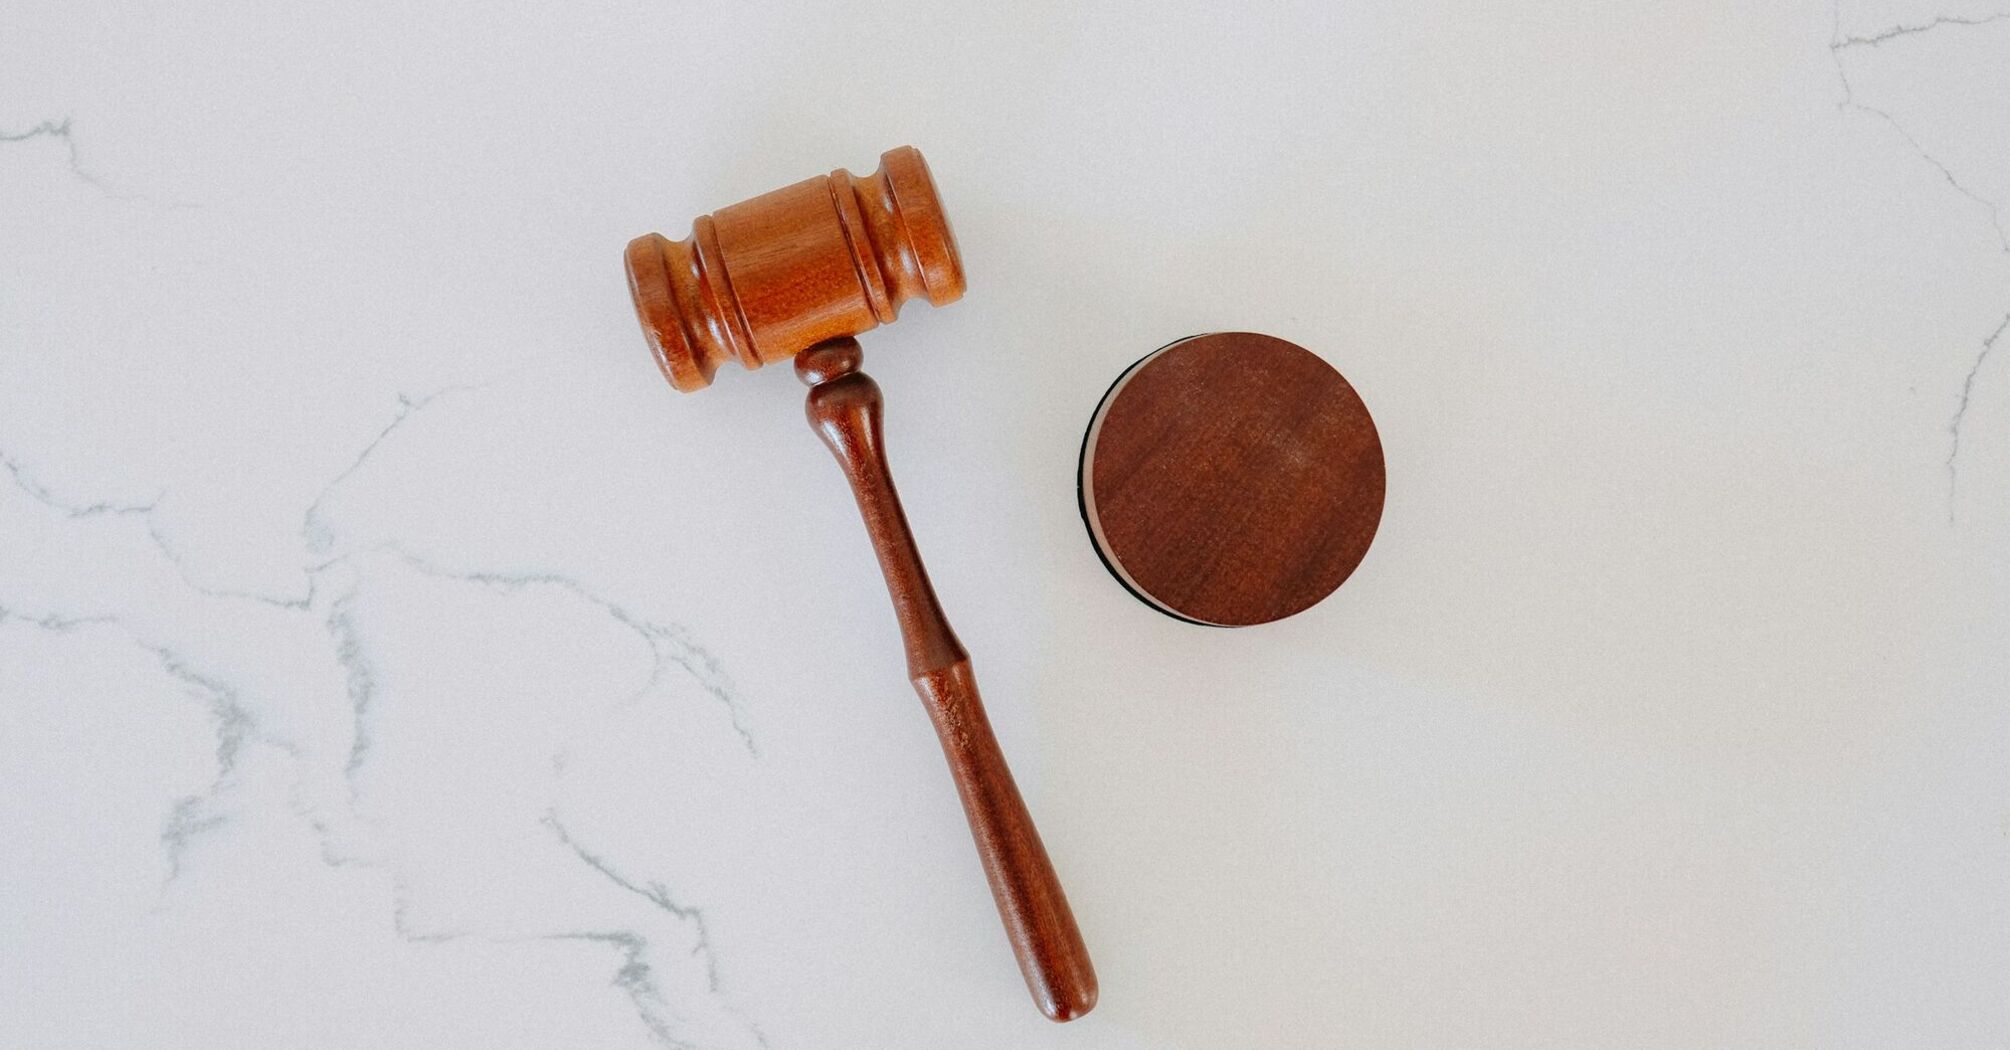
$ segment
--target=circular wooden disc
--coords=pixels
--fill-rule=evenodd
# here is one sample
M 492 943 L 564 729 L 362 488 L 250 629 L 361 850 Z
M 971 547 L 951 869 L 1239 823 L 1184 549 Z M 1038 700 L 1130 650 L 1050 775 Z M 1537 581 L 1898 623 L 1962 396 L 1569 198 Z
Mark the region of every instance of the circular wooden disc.
M 1256 333 L 1212 333 L 1176 341 L 1135 363 L 1117 379 L 1096 409 L 1083 444 L 1079 483 L 1082 513 L 1096 547 L 1113 574 L 1138 597 L 1170 615 L 1206 625 L 1241 626 L 1274 621 L 1309 608 L 1337 588 L 1361 562 L 1376 532 L 1385 498 L 1385 469 L 1380 439 L 1365 405 L 1344 378 L 1316 355 L 1290 342 Z

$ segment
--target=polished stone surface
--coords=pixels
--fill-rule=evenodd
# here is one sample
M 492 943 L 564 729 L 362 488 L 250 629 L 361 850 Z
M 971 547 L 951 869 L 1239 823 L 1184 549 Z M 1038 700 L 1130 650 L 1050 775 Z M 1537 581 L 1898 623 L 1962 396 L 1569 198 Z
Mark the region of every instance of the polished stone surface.
M 151 5 L 16 2 L 0 24 L 0 1045 L 39 1048 L 2004 1046 L 2010 1031 L 2010 6 L 1982 3 L 1604 4 L 877 4 Z M 622 245 L 697 214 L 909 141 L 926 150 L 958 230 L 971 291 L 865 339 L 911 519 L 1098 962 L 1102 1005 L 1066 1028 L 1039 1018 L 1014 970 L 844 484 L 807 428 L 788 369 L 728 373 L 700 396 L 673 394 L 644 352 L 620 273 Z M 1221 328 L 1264 331 L 1321 349 L 1372 405 L 1388 454 L 1389 502 L 1373 551 L 1344 589 L 1301 617 L 1233 633 L 1179 624 L 1133 601 L 1100 567 L 1078 521 L 1072 477 L 1082 426 L 1112 374 L 1167 339 Z

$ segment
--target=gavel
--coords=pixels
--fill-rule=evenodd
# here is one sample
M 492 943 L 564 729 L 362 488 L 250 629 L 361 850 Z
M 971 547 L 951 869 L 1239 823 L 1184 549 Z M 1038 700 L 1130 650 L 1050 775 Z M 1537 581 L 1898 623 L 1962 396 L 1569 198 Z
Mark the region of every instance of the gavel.
M 708 387 L 722 362 L 737 361 L 748 370 L 793 357 L 797 376 L 806 384 L 808 421 L 844 470 L 874 546 L 905 644 L 909 676 L 938 734 L 1004 926 L 1027 985 L 1043 1014 L 1056 1021 L 1072 1020 L 1093 1008 L 1099 991 L 1092 964 L 1067 900 L 989 724 L 966 652 L 949 624 L 929 581 L 889 471 L 882 435 L 882 394 L 877 384 L 861 370 L 862 352 L 855 335 L 895 320 L 901 304 L 920 296 L 936 307 L 956 301 L 966 288 L 961 261 L 929 169 L 917 149 L 903 146 L 882 154 L 879 170 L 860 178 L 842 168 L 696 218 L 689 238 L 675 242 L 653 232 L 632 240 L 625 251 L 628 281 L 645 337 L 667 380 L 681 392 Z

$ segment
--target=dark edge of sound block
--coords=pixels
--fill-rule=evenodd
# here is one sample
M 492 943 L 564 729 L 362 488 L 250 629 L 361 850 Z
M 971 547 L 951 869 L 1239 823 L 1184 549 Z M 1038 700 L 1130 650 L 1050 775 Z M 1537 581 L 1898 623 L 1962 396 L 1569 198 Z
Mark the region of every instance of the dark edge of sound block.
M 1090 413 L 1089 423 L 1085 427 L 1077 463 L 1076 484 L 1078 513 L 1091 546 L 1106 571 L 1133 598 L 1153 611 L 1181 622 L 1212 629 L 1232 629 L 1241 625 L 1215 624 L 1185 616 L 1153 600 L 1126 581 L 1096 537 L 1087 515 L 1084 481 L 1086 464 L 1091 453 L 1089 442 L 1096 418 L 1124 380 L 1153 357 L 1179 343 L 1217 333 L 1211 331 L 1196 333 L 1175 339 L 1143 355 L 1124 369 L 1111 382 Z

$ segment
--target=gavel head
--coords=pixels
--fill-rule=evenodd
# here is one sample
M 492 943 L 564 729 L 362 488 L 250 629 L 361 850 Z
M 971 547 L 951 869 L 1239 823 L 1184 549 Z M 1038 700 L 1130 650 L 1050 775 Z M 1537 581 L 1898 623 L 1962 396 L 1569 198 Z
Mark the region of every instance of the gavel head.
M 679 390 L 689 392 L 708 386 L 721 363 L 735 359 L 748 369 L 788 358 L 825 340 L 854 335 L 895 319 L 902 303 L 919 295 L 938 307 L 960 298 L 965 286 L 962 265 L 930 172 L 918 150 L 905 146 L 883 153 L 879 170 L 860 178 L 843 169 L 779 189 L 695 219 L 690 237 L 674 242 L 654 232 L 632 240 L 625 251 L 630 287 L 643 331 L 665 376 Z

